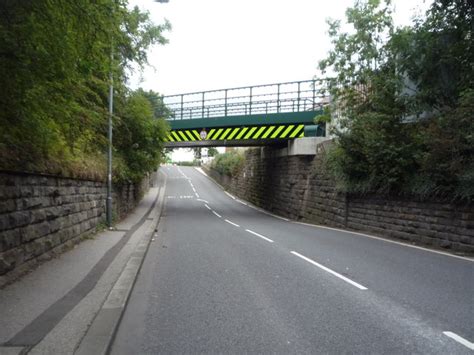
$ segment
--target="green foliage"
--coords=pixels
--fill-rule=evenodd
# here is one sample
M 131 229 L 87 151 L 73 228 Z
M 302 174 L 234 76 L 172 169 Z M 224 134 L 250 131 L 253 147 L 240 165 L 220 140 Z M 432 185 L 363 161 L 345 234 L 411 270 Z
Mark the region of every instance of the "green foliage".
M 200 160 L 195 159 L 192 161 L 182 161 L 176 162 L 174 163 L 180 166 L 200 166 L 201 164 Z
M 413 27 L 400 30 L 392 37 L 391 44 L 397 56 L 397 65 L 400 71 L 405 72 L 412 81 L 416 83 L 416 103 L 420 106 L 417 110 L 432 109 L 440 110 L 453 109 L 458 105 L 461 93 L 465 90 L 474 87 L 473 65 L 474 61 L 474 47 L 473 34 L 474 12 L 471 1 L 461 0 L 438 0 L 433 2 L 425 19 L 420 18 L 416 20 Z
M 369 112 L 359 115 L 360 119 L 353 121 L 350 131 L 340 132 L 338 136 L 338 144 L 336 149 L 330 153 L 329 159 L 332 169 L 338 177 L 340 187 L 349 192 L 361 192 L 396 193 L 402 190 L 410 181 L 417 166 L 416 156 L 411 138 L 411 128 L 401 122 L 394 116 L 377 112 Z
M 161 118 L 165 117 L 169 117 L 171 115 L 171 111 L 167 108 L 163 102 L 163 97 L 161 96 L 157 93 L 152 91 L 153 90 L 145 91 L 141 88 L 137 90 L 137 92 L 147 98 L 151 105 L 153 112 L 154 117 Z
M 245 160 L 244 154 L 236 150 L 232 150 L 232 151 L 221 154 L 217 154 L 214 158 L 211 164 L 211 168 L 215 169 L 217 171 L 222 174 L 230 176 L 234 176 L 238 174 L 242 168 L 244 164 Z
M 169 129 L 165 120 L 161 118 L 155 118 L 154 116 L 152 104 L 147 97 L 140 92 L 134 92 L 127 97 L 124 103 L 123 111 L 117 120 L 115 126 L 114 140 L 115 156 L 119 156 L 118 164 L 114 170 L 116 179 L 120 180 L 127 179 L 133 181 L 138 181 L 145 173 L 153 171 L 160 164 L 162 156 L 163 143 Z M 120 157 L 125 166 L 121 167 L 121 162 Z
M 213 157 L 217 155 L 218 154 L 219 154 L 218 150 L 214 147 L 209 147 L 207 151 L 207 156 L 209 157 Z
M 418 18 L 413 26 L 395 30 L 391 21 L 390 1 L 367 0 L 358 2 L 346 12 L 348 23 L 353 24 L 353 33 L 342 33 L 338 22 L 330 22 L 329 32 L 334 46 L 327 59 L 320 62 L 321 71 L 331 70 L 336 74 L 329 82 L 329 87 L 339 114 L 336 131 L 336 146 L 328 153 L 328 164 L 341 190 L 352 192 L 407 193 L 425 197 L 434 195 L 469 200 L 474 197 L 473 183 L 474 171 L 473 155 L 474 109 L 473 79 L 472 9 L 465 0 L 446 1 L 435 1 L 428 12 L 426 18 Z
M 446 195 L 453 194 L 457 197 L 467 199 L 474 197 L 474 89 L 467 89 L 461 93 L 458 102 L 454 104 L 455 108 L 443 111 L 440 115 L 426 123 L 425 129 L 419 131 L 419 139 L 423 144 L 423 149 L 420 158 L 420 168 L 416 181 L 417 189 L 426 194 L 433 191 L 440 195 Z
M 341 26 L 340 21 L 328 20 L 329 34 L 333 48 L 329 53 L 327 58 L 319 62 L 319 69 L 324 76 L 329 69 L 334 76 L 329 79 L 328 85 L 331 93 L 338 101 L 338 108 L 344 116 L 356 113 L 368 104 L 367 100 L 374 84 L 374 78 L 379 69 L 387 63 L 390 54 L 386 45 L 386 39 L 393 31 L 393 22 L 391 16 L 390 0 L 385 0 L 385 6 L 381 6 L 381 0 L 368 0 L 366 1 L 356 1 L 354 7 L 346 10 L 347 23 L 353 28 L 353 32 L 341 32 Z M 388 85 L 393 84 L 393 79 L 383 84 Z
M 124 85 L 126 78 L 126 69 L 133 63 L 143 66 L 147 63 L 146 50 L 151 44 L 167 42 L 160 33 L 169 28 L 168 22 L 159 27 L 151 23 L 147 13 L 142 13 L 137 9 L 129 10 L 125 0 L 101 0 L 92 2 L 86 0 L 64 1 L 3 0 L 0 4 L 0 169 L 36 171 L 78 176 L 105 177 L 105 159 L 100 158 L 105 152 L 107 141 L 106 137 L 109 77 L 113 72 L 116 100 L 126 102 L 128 93 Z M 123 110 L 129 114 L 130 110 L 122 105 Z M 119 116 L 123 113 L 118 109 L 115 114 Z M 111 62 L 112 51 L 115 58 Z
M 325 106 L 327 107 L 324 107 L 323 112 L 322 114 L 315 116 L 315 118 L 313 120 L 315 124 L 322 124 L 331 122 L 332 116 L 332 111 L 330 107 L 329 106 Z

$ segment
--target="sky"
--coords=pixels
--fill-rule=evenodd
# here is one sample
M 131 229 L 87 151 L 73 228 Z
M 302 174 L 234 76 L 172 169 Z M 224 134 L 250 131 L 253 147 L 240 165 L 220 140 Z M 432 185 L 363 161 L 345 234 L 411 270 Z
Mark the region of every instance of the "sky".
M 328 1 L 308 0 L 171 0 L 167 3 L 158 3 L 151 0 L 129 0 L 129 4 L 149 11 L 153 22 L 161 24 L 166 17 L 174 28 L 164 36 L 170 40 L 167 45 L 153 47 L 148 54 L 151 67 L 146 68 L 142 75 L 134 75 L 130 83 L 131 88 L 141 87 L 154 90 L 166 95 L 233 87 L 312 79 L 317 72 L 317 63 L 327 55 L 330 45 L 325 18 L 343 19 L 345 9 L 353 4 L 353 0 L 332 0 Z M 397 25 L 409 24 L 415 8 L 426 9 L 431 0 L 394 0 L 395 9 L 394 20 Z
M 171 0 L 167 3 L 158 3 L 152 0 L 129 0 L 129 6 L 137 6 L 141 9 L 149 11 L 152 21 L 158 24 L 168 18 L 173 28 L 164 35 L 170 42 L 164 46 L 157 46 L 150 49 L 148 55 L 150 66 L 145 69 L 142 74 L 134 73 L 129 83 L 132 88 L 140 87 L 167 95 L 226 88 L 311 79 L 317 74 L 317 62 L 325 57 L 330 48 L 326 19 L 330 18 L 343 20 L 345 9 L 353 4 L 353 0 L 331 0 L 327 1 L 309 0 Z M 424 11 L 430 4 L 432 0 L 393 0 L 395 7 L 394 20 L 396 25 L 409 25 L 415 13 Z

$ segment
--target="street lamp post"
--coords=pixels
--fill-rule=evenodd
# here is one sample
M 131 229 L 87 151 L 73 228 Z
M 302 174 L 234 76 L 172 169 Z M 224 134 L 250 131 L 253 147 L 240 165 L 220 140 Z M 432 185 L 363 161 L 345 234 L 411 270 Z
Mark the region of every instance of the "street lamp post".
M 112 70 L 113 62 L 113 47 L 112 45 L 111 56 L 110 84 L 109 89 L 109 104 L 108 127 L 108 145 L 107 168 L 107 189 L 106 210 L 106 214 L 107 226 L 112 229 L 112 132 L 113 124 L 112 120 L 113 116 L 113 93 L 114 89 L 113 84 L 113 68 Z

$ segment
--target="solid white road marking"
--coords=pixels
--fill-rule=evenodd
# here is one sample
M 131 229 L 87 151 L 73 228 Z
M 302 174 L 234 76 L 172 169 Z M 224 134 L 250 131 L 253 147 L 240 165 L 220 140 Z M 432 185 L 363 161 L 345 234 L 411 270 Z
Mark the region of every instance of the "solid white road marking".
M 332 230 L 349 234 L 361 236 L 390 243 L 395 244 L 402 246 L 421 250 L 442 255 L 449 256 L 454 258 L 461 259 L 467 261 L 474 262 L 474 258 L 460 256 L 441 251 L 426 248 L 401 242 L 371 235 L 363 233 L 350 231 L 342 229 L 324 226 L 322 225 L 313 224 L 297 221 L 290 221 L 290 223 L 299 224 L 311 227 Z
M 226 222 L 237 227 L 241 227 L 239 225 L 230 221 L 226 219 L 225 218 L 225 222 Z
M 217 213 L 218 212 L 212 211 L 218 218 L 222 218 L 222 216 Z
M 207 209 L 212 210 L 206 203 L 205 206 Z
M 246 231 L 252 234 L 269 242 L 271 243 L 275 242 L 273 240 L 266 237 L 260 234 L 255 232 L 248 229 L 246 229 Z
M 199 199 L 201 198 L 197 199 L 197 201 L 202 201 L 200 202 L 208 203 L 208 201 L 203 199 Z
M 474 350 L 474 343 L 473 343 L 454 333 L 449 331 L 444 331 L 443 334 L 453 339 L 459 343 L 463 345 L 471 350 Z
M 236 198 L 232 195 L 226 191 L 223 192 L 228 195 L 230 197 L 235 200 Z
M 199 198 L 200 197 L 198 193 L 196 191 L 195 194 L 196 198 Z
M 334 271 L 310 259 L 294 251 L 291 251 L 291 253 L 308 262 L 337 277 L 354 286 L 360 289 L 361 290 L 367 290 L 367 288 Z
M 235 200 L 243 205 L 248 206 L 248 204 L 240 200 L 237 199 Z
M 209 176 L 201 169 L 203 168 L 195 168 L 196 170 L 205 176 Z
M 236 200 L 239 202 L 253 209 L 270 216 L 287 222 L 293 222 L 288 219 L 274 214 L 258 207 L 254 206 L 249 203 L 243 203 L 242 201 Z

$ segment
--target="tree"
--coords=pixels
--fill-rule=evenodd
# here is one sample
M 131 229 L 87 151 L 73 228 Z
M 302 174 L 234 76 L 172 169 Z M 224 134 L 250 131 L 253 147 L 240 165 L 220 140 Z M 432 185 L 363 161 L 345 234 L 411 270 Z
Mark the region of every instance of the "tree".
M 336 75 L 329 80 L 329 88 L 340 115 L 336 132 L 338 147 L 333 153 L 333 160 L 330 165 L 339 178 L 341 187 L 347 191 L 362 192 L 373 191 L 388 192 L 400 189 L 406 182 L 416 163 L 413 154 L 409 130 L 402 122 L 403 105 L 398 99 L 397 94 L 402 84 L 402 79 L 394 67 L 392 49 L 388 41 L 394 30 L 391 15 L 390 1 L 369 0 L 365 2 L 357 1 L 354 6 L 346 11 L 347 22 L 354 27 L 351 33 L 341 32 L 339 21 L 330 21 L 329 33 L 333 47 L 327 58 L 319 63 L 320 71 L 325 72 L 330 68 Z
M 213 147 L 209 147 L 207 153 L 208 157 L 213 157 L 215 156 L 220 153 L 218 152 L 217 148 Z
M 427 13 L 426 19 L 418 19 L 413 27 L 403 33 L 405 46 L 399 51 L 398 64 L 416 84 L 417 91 L 412 104 L 414 112 L 431 111 L 433 117 L 423 124 L 423 129 L 418 129 L 418 137 L 423 149 L 419 159 L 420 165 L 416 180 L 416 189 L 428 194 L 432 193 L 470 200 L 474 197 L 474 89 L 474 54 L 473 35 L 474 11 L 471 0 L 440 0 L 434 2 Z
M 167 118 L 171 116 L 171 112 L 166 106 L 163 101 L 163 97 L 157 93 L 151 90 L 147 91 L 142 90 L 141 88 L 137 90 L 140 94 L 147 98 L 150 103 L 152 107 L 154 117 L 157 118 Z
M 155 118 L 153 112 L 153 108 L 147 97 L 140 91 L 136 91 L 129 94 L 125 100 L 124 106 L 120 117 L 117 121 L 114 137 L 116 154 L 115 176 L 116 180 L 130 180 L 135 182 L 140 180 L 143 175 L 156 169 L 162 160 L 163 143 L 169 129 L 167 124 L 163 118 L 159 119 Z
M 153 44 L 167 42 L 161 34 L 170 27 L 168 23 L 157 27 L 150 20 L 148 14 L 135 9 L 129 11 L 126 0 L 101 0 L 92 2 L 87 0 L 65 1 L 3 0 L 0 6 L 0 169 L 29 170 L 53 173 L 82 174 L 90 168 L 103 176 L 105 172 L 105 162 L 100 160 L 106 145 L 107 99 L 109 76 L 113 73 L 117 102 L 129 95 L 125 86 L 127 68 L 134 62 L 143 67 L 147 62 L 147 49 Z M 115 58 L 111 62 L 111 52 Z
M 329 34 L 333 48 L 329 53 L 327 57 L 319 62 L 319 68 L 323 76 L 329 71 L 335 76 L 328 79 L 330 92 L 338 103 L 338 109 L 344 111 L 342 115 L 348 115 L 360 109 L 364 110 L 368 103 L 369 93 L 373 88 L 377 74 L 386 64 L 390 56 L 387 46 L 387 39 L 393 31 L 392 11 L 390 4 L 390 0 L 386 0 L 383 7 L 380 0 L 370 0 L 366 1 L 356 1 L 355 6 L 346 10 L 347 23 L 353 27 L 352 32 L 342 32 L 340 20 L 328 20 Z
M 334 77 L 329 80 L 329 88 L 340 116 L 336 132 L 336 145 L 327 160 L 341 190 L 353 192 L 414 193 L 421 196 L 440 195 L 455 198 L 472 199 L 474 180 L 474 143 L 473 139 L 474 121 L 473 67 L 472 20 L 473 10 L 469 0 L 442 0 L 434 2 L 425 17 L 418 18 L 413 26 L 394 30 L 390 15 L 390 1 L 369 0 L 356 2 L 354 6 L 346 11 L 347 22 L 353 25 L 353 32 L 342 32 L 339 22 L 330 22 L 329 33 L 333 46 L 327 58 L 319 63 L 322 72 L 333 71 Z

